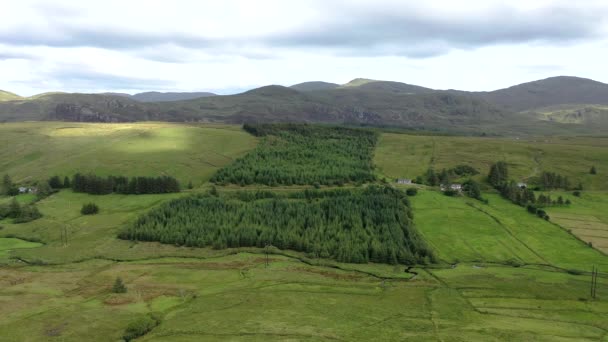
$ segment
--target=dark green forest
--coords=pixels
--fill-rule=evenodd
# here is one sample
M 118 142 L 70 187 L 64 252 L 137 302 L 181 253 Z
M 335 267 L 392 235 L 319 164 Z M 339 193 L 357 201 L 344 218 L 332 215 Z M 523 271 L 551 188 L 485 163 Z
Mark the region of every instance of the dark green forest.
M 175 178 L 167 176 L 153 177 L 134 177 L 128 178 L 124 176 L 114 176 L 102 177 L 90 174 L 86 175 L 76 173 L 71 182 L 71 187 L 74 192 L 80 192 L 97 195 L 101 195 L 113 193 L 128 194 L 150 194 L 171 193 L 180 191 L 179 183 Z M 54 184 L 54 176 L 49 182 L 49 184 Z M 63 187 L 66 187 L 65 182 Z
M 234 184 L 247 185 L 251 184 L 278 185 L 340 185 L 348 183 L 362 183 L 374 180 L 372 157 L 378 134 L 368 130 L 295 124 L 245 124 L 244 129 L 254 135 L 262 137 L 262 141 L 256 149 L 215 174 L 211 181 L 218 184 Z
M 430 249 L 413 227 L 408 198 L 403 192 L 387 187 L 372 186 L 362 189 L 310 190 L 284 195 L 267 192 L 244 192 L 218 195 L 202 194 L 175 200 L 161 206 L 142 216 L 119 234 L 119 238 L 141 241 L 158 241 L 162 243 L 200 247 L 211 246 L 216 249 L 240 247 L 264 247 L 269 244 L 280 249 L 289 249 L 304 252 L 311 257 L 331 258 L 341 262 L 362 263 L 368 262 L 413 264 L 418 263 L 430 263 L 435 261 Z

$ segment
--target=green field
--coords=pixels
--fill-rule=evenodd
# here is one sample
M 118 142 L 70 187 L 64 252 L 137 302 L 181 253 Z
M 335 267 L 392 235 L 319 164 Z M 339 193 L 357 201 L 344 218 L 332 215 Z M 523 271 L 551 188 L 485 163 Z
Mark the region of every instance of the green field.
M 567 197 L 573 202 L 573 205 L 561 207 L 551 207 L 547 211 L 552 219 L 552 221 L 569 230 L 575 235 L 586 242 L 591 242 L 594 247 L 608 254 L 608 193 L 602 192 L 583 192 L 580 198 L 573 196 L 569 193 L 559 192 L 554 192 L 551 197 L 556 197 L 560 195 Z
M 410 198 L 415 228 L 440 261 L 431 265 L 348 264 L 289 250 L 272 249 L 268 257 L 261 248 L 250 247 L 221 249 L 186 247 L 160 243 L 119 240 L 116 235 L 140 216 L 173 199 L 207 192 L 212 187 L 206 182 L 217 168 L 253 148 L 257 140 L 234 126 L 177 125 L 171 124 L 122 124 L 25 123 L 0 125 L 2 141 L 16 141 L 17 145 L 0 144 L 0 173 L 8 172 L 17 183 L 84 169 L 101 173 L 155 175 L 160 168 L 184 181 L 192 180 L 203 186 L 179 193 L 152 195 L 92 195 L 63 190 L 35 203 L 44 217 L 21 225 L 0 219 L 0 341 L 119 341 L 128 324 L 151 313 L 160 318 L 160 324 L 137 341 L 478 341 L 608 341 L 608 257 L 602 253 L 602 231 L 608 222 L 608 197 L 603 170 L 608 169 L 605 138 L 551 138 L 545 143 L 499 139 L 383 134 L 374 155 L 381 174 L 392 177 L 413 177 L 424 172 L 432 160 L 436 168 L 470 164 L 485 172 L 498 155 L 509 162 L 513 176 L 521 177 L 547 169 L 578 177 L 587 188 L 580 198 L 561 192 L 551 192 L 552 198 L 561 194 L 572 200 L 571 206 L 547 208 L 552 221 L 546 222 L 488 190 L 482 194 L 490 203 L 463 197 L 447 197 L 434 189 L 421 186 L 417 195 Z M 301 191 L 307 186 L 247 186 L 247 191 L 259 188 L 288 194 Z M 600 269 L 596 299 L 590 299 L 590 272 L 593 265 Z M 81 216 L 82 204 L 94 201 L 100 209 L 99 215 Z M 116 277 L 121 277 L 129 290 L 124 295 L 110 292 Z M 243 186 L 217 186 L 220 196 L 232 195 Z M 207 164 L 214 152 L 231 156 L 212 166 Z M 72 137 L 56 138 L 62 127 L 76 127 Z M 30 194 L 17 196 L 20 203 L 28 203 L 37 199 Z M 599 169 L 596 176 L 586 175 L 591 162 Z M 427 144 L 435 144 L 437 153 L 426 156 Z M 492 154 L 490 146 L 503 146 L 502 154 Z M 10 203 L 11 198 L 0 197 L 0 204 Z M 594 238 L 592 247 L 587 244 L 585 238 Z M 37 158 L 24 157 L 38 151 Z M 539 160 L 534 153 L 543 150 Z M 181 146 L 174 149 L 158 147 Z
M 71 176 L 77 172 L 85 173 L 93 172 L 99 175 L 152 176 L 171 175 L 186 185 L 190 180 L 196 185 L 206 182 L 214 172 L 256 146 L 256 139 L 243 131 L 237 126 L 214 125 L 208 126 L 162 123 L 98 124 L 46 122 L 42 123 L 26 123 L 0 124 L 0 170 L 0 174 L 9 174 L 15 182 L 23 182 L 45 179 L 53 175 Z
M 509 138 L 431 136 L 385 133 L 381 135 L 374 160 L 380 172 L 390 178 L 414 178 L 424 174 L 430 166 L 438 170 L 463 164 L 472 166 L 482 172 L 477 178 L 481 179 L 487 175 L 491 164 L 497 161 L 505 161 L 509 164 L 510 177 L 518 181 L 539 175 L 543 171 L 555 172 L 569 177 L 573 186 L 581 182 L 586 189 L 608 190 L 608 138 L 568 137 L 550 137 L 517 139 Z M 599 171 L 597 175 L 590 175 L 589 170 L 594 164 Z
M 43 245 L 39 243 L 26 241 L 14 238 L 0 238 L 0 262 L 6 260 L 9 255 L 10 251 L 18 249 L 36 248 Z
M 456 198 L 448 197 L 433 191 L 424 191 L 412 199 L 415 215 L 415 223 L 421 233 L 438 254 L 438 257 L 450 263 L 465 262 L 496 263 L 506 264 L 515 261 L 520 264 L 527 264 L 551 266 L 567 269 L 588 270 L 593 265 L 608 267 L 608 259 L 598 251 L 575 239 L 563 228 L 527 213 L 525 209 L 515 205 L 497 195 L 484 194 L 489 200 L 488 205 L 472 199 L 462 197 Z M 564 250 L 570 251 L 564 254 Z

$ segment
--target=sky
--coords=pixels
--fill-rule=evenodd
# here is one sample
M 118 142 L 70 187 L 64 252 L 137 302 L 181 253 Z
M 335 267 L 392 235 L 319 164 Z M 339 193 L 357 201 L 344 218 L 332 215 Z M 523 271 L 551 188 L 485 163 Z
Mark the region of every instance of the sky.
M 0 89 L 27 96 L 49 91 L 87 92 L 202 91 L 230 94 L 269 84 L 290 85 L 307 81 L 324 81 L 342 84 L 359 77 L 403 82 L 439 89 L 492 90 L 547 77 L 562 75 L 585 77 L 608 83 L 608 0 L 564 1 L 558 0 L 462 1 L 352 0 L 233 0 L 211 1 L 106 0 L 68 1 L 2 0 L 0 15 Z

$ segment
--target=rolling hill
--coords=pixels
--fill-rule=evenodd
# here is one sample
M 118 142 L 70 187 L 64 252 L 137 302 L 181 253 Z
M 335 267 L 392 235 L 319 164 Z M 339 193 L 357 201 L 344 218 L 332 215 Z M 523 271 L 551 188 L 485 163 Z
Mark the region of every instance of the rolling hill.
M 521 111 L 550 106 L 569 104 L 608 104 L 608 84 L 606 84 L 589 79 L 566 76 L 559 76 L 526 83 L 490 92 L 484 92 L 470 93 L 474 96 L 477 96 L 487 101 L 514 111 Z
M 47 93 L 27 98 L 19 98 L 0 102 L 0 121 L 49 120 L 99 122 L 161 121 L 242 123 L 247 122 L 310 122 L 399 127 L 403 128 L 473 133 L 504 134 L 598 134 L 608 129 L 606 111 L 596 106 L 608 104 L 608 85 L 588 79 L 561 76 L 532 82 L 490 92 L 442 91 L 399 82 L 379 81 L 359 78 L 342 85 L 323 82 L 307 82 L 288 87 L 273 85 L 253 89 L 240 94 L 214 97 L 212 93 L 166 93 L 150 92 L 129 96 L 125 94 L 91 94 Z M 573 113 L 547 114 L 547 109 L 565 105 Z
M 0 101 L 8 101 L 21 99 L 21 97 L 20 96 L 10 92 L 6 91 L 0 90 Z
M 174 101 L 178 101 L 194 99 L 204 97 L 212 96 L 216 96 L 216 94 L 208 92 L 144 92 L 142 93 L 135 94 L 129 97 L 140 102 L 155 102 Z
M 323 90 L 334 89 L 340 87 L 340 85 L 338 84 L 319 81 L 314 81 L 310 82 L 306 82 L 293 85 L 290 88 L 300 91 L 310 91 Z

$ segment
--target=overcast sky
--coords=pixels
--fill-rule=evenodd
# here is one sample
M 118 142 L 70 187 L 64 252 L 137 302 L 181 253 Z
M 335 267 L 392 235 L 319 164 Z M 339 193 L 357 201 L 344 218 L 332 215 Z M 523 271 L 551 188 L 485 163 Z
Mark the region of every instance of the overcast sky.
M 491 90 L 550 76 L 567 75 L 585 77 L 608 83 L 608 1 L 513 0 L 501 1 L 310 0 L 256 0 L 186 1 L 125 0 L 51 1 L 3 0 L 0 13 L 0 88 L 27 96 L 46 91 L 92 92 L 113 91 L 131 93 L 150 90 L 169 91 L 212 91 L 225 94 L 267 84 L 289 85 L 314 80 L 343 83 L 358 77 L 398 81 L 440 89 Z

